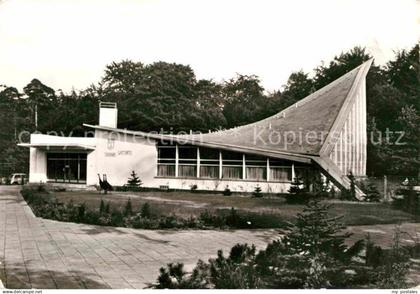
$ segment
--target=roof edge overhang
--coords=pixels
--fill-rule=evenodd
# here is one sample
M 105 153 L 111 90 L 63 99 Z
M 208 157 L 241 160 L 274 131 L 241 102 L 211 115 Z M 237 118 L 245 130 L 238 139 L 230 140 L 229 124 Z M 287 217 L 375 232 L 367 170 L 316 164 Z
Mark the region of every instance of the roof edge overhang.
M 82 144 L 72 143 L 19 143 L 18 146 L 22 147 L 31 148 L 35 148 L 43 150 L 69 150 L 76 151 L 74 150 L 85 151 L 90 151 L 95 150 L 96 146 Z
M 325 140 L 318 154 L 322 157 L 328 156 L 332 149 L 337 139 L 333 134 L 342 128 L 349 113 L 351 109 L 352 103 L 355 99 L 355 94 L 361 82 L 365 79 L 368 72 L 373 62 L 374 58 L 372 58 L 358 66 L 360 67 L 352 86 L 349 91 L 339 112 L 331 127 Z
M 135 135 L 140 136 L 146 138 L 157 140 L 167 140 L 181 144 L 187 144 L 204 147 L 221 149 L 223 150 L 239 152 L 250 154 L 260 155 L 269 157 L 278 158 L 306 163 L 311 163 L 314 155 L 310 154 L 306 155 L 302 154 L 298 154 L 281 151 L 273 151 L 260 148 L 245 147 L 241 146 L 227 144 L 208 142 L 196 140 L 190 138 L 173 135 L 169 135 L 150 133 L 139 131 L 133 131 L 125 129 L 112 128 L 108 127 L 87 124 L 83 124 L 83 126 L 91 128 L 105 131 L 122 133 L 131 135 Z

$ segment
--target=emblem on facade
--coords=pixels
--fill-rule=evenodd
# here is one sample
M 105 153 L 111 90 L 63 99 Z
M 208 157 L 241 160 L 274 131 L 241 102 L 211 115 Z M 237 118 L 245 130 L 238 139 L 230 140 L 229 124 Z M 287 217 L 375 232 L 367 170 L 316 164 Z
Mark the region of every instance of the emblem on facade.
M 115 145 L 115 139 L 113 138 L 108 138 L 107 143 L 107 149 L 110 150 L 114 149 Z

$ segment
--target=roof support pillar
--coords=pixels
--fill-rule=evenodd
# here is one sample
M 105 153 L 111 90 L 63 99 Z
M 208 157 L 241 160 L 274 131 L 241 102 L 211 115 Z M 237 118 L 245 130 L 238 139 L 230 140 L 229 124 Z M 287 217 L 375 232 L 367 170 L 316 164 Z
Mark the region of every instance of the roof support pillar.
M 348 141 L 347 120 L 344 125 L 344 154 L 343 167 L 343 171 L 342 171 L 344 175 L 348 175 L 348 169 L 347 171 L 348 165 Z
M 219 179 L 222 179 L 223 163 L 222 162 L 222 153 L 223 152 L 219 151 Z
M 293 182 L 296 176 L 295 173 L 295 170 L 294 163 L 292 163 L 291 171 L 292 173 L 292 180 Z
M 80 154 L 78 154 L 77 167 L 77 183 L 79 182 L 80 176 L 80 170 L 81 172 L 80 167 L 81 164 L 80 159 Z
M 178 144 L 174 145 L 176 146 L 175 151 L 176 151 L 175 154 L 175 177 L 178 177 L 178 173 L 179 161 L 179 148 Z
M 197 178 L 200 178 L 200 150 L 198 146 L 197 148 L 197 170 L 196 175 L 197 173 Z
M 246 156 L 247 155 L 243 154 L 242 165 L 242 179 L 246 179 Z
M 266 180 L 269 181 L 270 181 L 270 167 L 269 158 L 267 158 L 266 171 Z

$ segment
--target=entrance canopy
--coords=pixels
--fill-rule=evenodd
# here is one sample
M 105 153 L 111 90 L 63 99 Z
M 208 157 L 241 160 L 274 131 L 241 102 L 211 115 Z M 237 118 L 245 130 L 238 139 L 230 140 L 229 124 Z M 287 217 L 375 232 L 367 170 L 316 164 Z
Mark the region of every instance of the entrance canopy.
M 41 149 L 39 150 L 48 151 L 91 151 L 95 149 L 95 146 L 91 145 L 87 145 L 75 143 L 25 143 L 21 143 L 17 146 L 32 148 L 30 147 Z
M 35 148 L 39 150 L 48 152 L 51 151 L 91 151 L 95 150 L 96 144 L 95 138 L 91 137 L 76 137 L 56 136 L 50 135 L 40 134 L 34 133 L 36 134 L 31 134 L 30 143 L 22 143 L 18 144 L 18 146 L 31 148 Z

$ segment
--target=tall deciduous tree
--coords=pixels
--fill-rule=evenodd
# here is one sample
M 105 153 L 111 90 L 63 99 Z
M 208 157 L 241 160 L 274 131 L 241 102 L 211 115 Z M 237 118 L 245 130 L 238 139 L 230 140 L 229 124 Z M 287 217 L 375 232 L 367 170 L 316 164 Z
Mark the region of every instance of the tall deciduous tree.
M 320 66 L 315 69 L 315 76 L 314 81 L 316 89 L 319 89 L 333 81 L 371 58 L 371 56 L 367 53 L 365 48 L 359 47 L 355 47 L 349 51 L 334 57 L 334 58 L 327 66 L 323 65 Z
M 24 92 L 27 96 L 27 104 L 30 109 L 32 113 L 32 117 L 34 121 L 34 125 L 37 129 L 41 131 L 48 131 L 54 129 L 54 114 L 56 114 L 55 109 L 57 105 L 57 99 L 55 93 L 53 89 L 45 85 L 37 79 L 33 79 L 29 84 L 24 87 Z M 35 126 L 36 122 L 39 126 Z
M 295 72 L 290 75 L 287 82 L 284 86 L 283 92 L 277 91 L 273 93 L 269 96 L 270 98 L 271 107 L 268 108 L 271 109 L 271 115 L 280 111 L 284 109 L 298 101 L 304 98 L 310 94 L 315 91 L 314 84 L 313 80 L 305 73 L 301 70 L 302 71 Z
M 409 104 L 414 104 L 418 111 L 420 106 L 418 98 L 420 97 L 420 48 L 418 43 L 414 47 L 409 50 L 402 50 L 397 52 L 395 60 L 392 60 L 387 63 L 385 70 L 389 83 L 396 88 L 403 92 L 407 96 Z
M 237 77 L 228 81 L 224 85 L 223 90 L 226 100 L 223 112 L 229 127 L 239 126 L 256 121 L 257 119 L 262 118 L 261 115 L 264 104 L 265 97 L 263 92 L 264 90 L 260 83 L 259 77 L 253 75 L 249 76 L 243 75 L 238 75 Z
M 200 115 L 201 120 L 199 126 L 198 126 L 200 130 L 205 131 L 226 127 L 227 121 L 223 113 L 223 110 L 225 102 L 225 98 L 222 91 L 223 89 L 221 85 L 214 82 L 210 80 L 199 80 L 195 85 L 194 89 L 195 93 L 197 110 Z
M 26 150 L 20 150 L 17 146 L 19 135 L 21 131 L 25 130 L 28 122 L 25 111 L 24 102 L 20 94 L 16 88 L 4 86 L 0 91 L 0 155 L 1 153 L 0 161 L 0 176 L 7 176 L 13 172 L 26 172 L 28 167 L 27 163 L 28 155 Z

